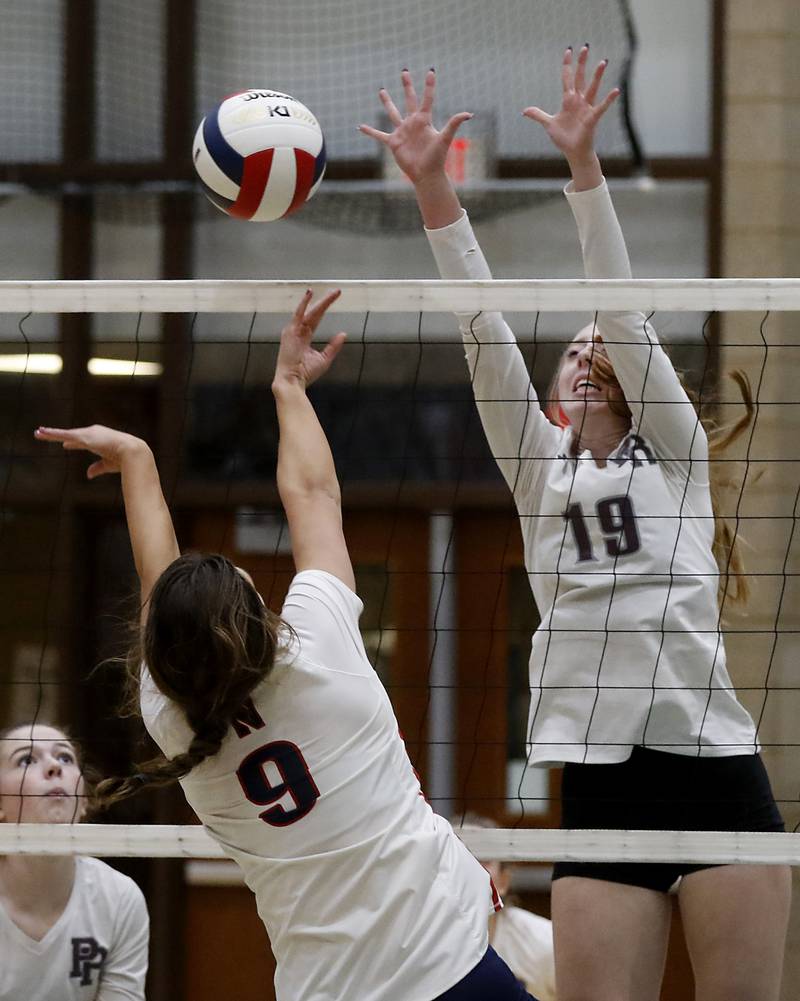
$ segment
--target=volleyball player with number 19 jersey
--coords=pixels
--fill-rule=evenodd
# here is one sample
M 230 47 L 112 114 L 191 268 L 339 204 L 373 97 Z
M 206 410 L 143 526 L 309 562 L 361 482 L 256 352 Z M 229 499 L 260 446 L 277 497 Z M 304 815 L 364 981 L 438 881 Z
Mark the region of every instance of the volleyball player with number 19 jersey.
M 726 670 L 717 601 L 720 568 L 715 559 L 715 521 L 710 493 L 708 440 L 697 414 L 644 315 L 632 312 L 602 313 L 566 345 L 543 410 L 513 335 L 498 312 L 458 316 L 477 405 L 490 448 L 513 494 L 520 517 L 526 566 L 542 620 L 532 642 L 529 762 L 544 765 L 564 763 L 561 787 L 562 823 L 566 828 L 609 829 L 780 831 L 783 826 L 760 755 L 753 721 L 738 701 Z M 668 890 L 681 877 L 678 898 L 699 1001 L 736 997 L 778 1001 L 791 891 L 789 867 L 608 863 L 588 861 L 557 863 L 552 891 L 557 994 L 564 1001 L 590 998 L 641 1001 L 660 996 L 672 913 Z M 361 131 L 383 144 L 412 183 L 440 274 L 447 279 L 489 279 L 491 275 L 445 167 L 448 148 L 469 113 L 455 114 L 437 131 L 432 118 L 437 73 L 429 70 L 420 100 L 406 69 L 402 72 L 405 115 L 382 88 L 379 94 L 390 124 L 387 132 L 362 124 Z M 598 97 L 606 59 L 587 75 L 588 43 L 574 61 L 571 47 L 562 55 L 562 104 L 553 116 L 533 106 L 522 113 L 540 124 L 568 162 L 573 181 L 566 192 L 578 226 L 588 278 L 630 278 L 628 256 L 594 147 L 595 129 L 620 90 Z M 723 436 L 731 441 L 748 420 Z
M 476 401 L 485 433 L 519 511 L 527 571 L 541 619 L 530 649 L 529 765 L 565 765 L 562 788 L 565 827 L 661 829 L 680 823 L 690 829 L 783 830 L 760 756 L 755 724 L 739 701 L 727 671 L 718 600 L 720 573 L 714 554 L 715 518 L 710 492 L 708 439 L 694 407 L 648 320 L 639 312 L 602 312 L 567 345 L 553 383 L 546 413 L 539 403 L 513 334 L 499 312 L 458 316 Z M 570 183 L 565 192 L 577 225 L 588 278 L 631 278 L 625 242 L 603 176 L 595 186 L 576 191 Z M 425 230 L 440 272 L 444 278 L 486 279 L 492 277 L 464 212 L 450 224 Z M 581 874 L 665 890 L 679 877 L 704 866 L 640 866 L 557 863 L 553 878 Z M 605 439 L 590 436 L 601 407 L 612 410 Z M 602 442 L 596 450 L 582 443 L 583 436 Z M 620 766 L 604 771 L 583 766 Z
M 476 400 L 489 443 L 514 497 L 519 514 L 529 577 L 541 619 L 531 650 L 530 764 L 607 763 L 627 760 L 634 745 L 691 756 L 713 757 L 754 753 L 758 744 L 752 719 L 738 701 L 726 669 L 717 602 L 719 571 L 713 555 L 714 519 L 709 490 L 708 445 L 703 427 L 652 327 L 640 313 L 602 314 L 595 325 L 633 417 L 632 426 L 601 465 L 588 449 L 574 452 L 579 428 L 553 425 L 536 403 L 527 368 L 500 313 L 460 317 Z M 566 194 L 579 228 L 588 277 L 630 277 L 627 252 L 605 183 L 593 190 Z M 442 276 L 484 278 L 491 276 L 465 216 L 449 227 L 427 232 Z M 592 328 L 566 352 L 601 351 L 591 340 Z M 575 382 L 596 378 L 587 367 L 576 369 Z

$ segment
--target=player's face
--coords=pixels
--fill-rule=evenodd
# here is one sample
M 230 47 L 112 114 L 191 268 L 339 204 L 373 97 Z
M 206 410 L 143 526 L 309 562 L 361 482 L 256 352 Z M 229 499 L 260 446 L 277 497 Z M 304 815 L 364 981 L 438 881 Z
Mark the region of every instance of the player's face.
M 600 376 L 593 362 L 601 355 L 608 359 L 601 340 L 591 325 L 580 331 L 570 343 L 562 358 L 557 387 L 560 406 L 572 426 L 585 426 L 602 414 L 608 414 L 611 388 Z
M 52 727 L 37 724 L 32 727 L 27 725 L 12 730 L 0 743 L 0 821 L 9 822 L 64 823 L 79 821 L 85 812 L 86 804 L 84 783 L 74 746 L 62 732 Z

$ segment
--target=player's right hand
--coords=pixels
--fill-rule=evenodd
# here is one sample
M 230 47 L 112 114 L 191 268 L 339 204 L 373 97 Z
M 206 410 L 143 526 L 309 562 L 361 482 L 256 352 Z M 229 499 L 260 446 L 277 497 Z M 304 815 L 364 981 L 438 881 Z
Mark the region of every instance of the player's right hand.
M 33 434 L 38 441 L 60 442 L 65 450 L 85 450 L 100 457 L 87 468 L 87 479 L 93 479 L 101 475 L 120 472 L 123 460 L 128 455 L 139 452 L 149 452 L 149 448 L 144 441 L 132 435 L 100 425 L 93 425 L 88 427 L 68 429 L 40 427 Z
M 472 117 L 472 113 L 464 112 L 453 115 L 440 131 L 435 129 L 432 122 L 432 115 L 436 78 L 435 70 L 431 69 L 426 75 L 423 96 L 420 102 L 415 91 L 409 71 L 404 69 L 400 75 L 405 97 L 405 116 L 401 114 L 387 91 L 383 88 L 378 92 L 394 131 L 384 132 L 364 124 L 359 126 L 359 130 L 389 148 L 397 164 L 413 183 L 417 184 L 427 177 L 443 172 L 448 149 L 462 123 Z
M 312 342 L 317 327 L 329 307 L 341 294 L 340 290 L 333 290 L 312 306 L 312 292 L 308 289 L 301 299 L 293 315 L 282 331 L 273 387 L 277 387 L 282 383 L 296 382 L 304 389 L 326 372 L 343 346 L 346 339 L 345 332 L 339 332 L 321 349 L 314 348 Z

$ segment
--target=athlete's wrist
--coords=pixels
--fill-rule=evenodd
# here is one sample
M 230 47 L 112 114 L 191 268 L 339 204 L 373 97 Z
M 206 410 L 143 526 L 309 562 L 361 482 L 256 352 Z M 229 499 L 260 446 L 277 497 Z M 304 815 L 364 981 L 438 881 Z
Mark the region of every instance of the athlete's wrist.
M 147 442 L 132 435 L 124 434 L 121 439 L 118 446 L 117 453 L 120 463 L 125 463 L 146 460 L 155 461 L 153 453 Z
M 590 190 L 600 185 L 603 179 L 602 168 L 596 153 L 592 150 L 590 154 L 583 154 L 567 157 L 572 179 L 572 187 L 574 191 L 581 191 Z
M 276 400 L 286 398 L 298 393 L 305 394 L 307 384 L 305 379 L 298 373 L 294 371 L 276 371 L 271 386 L 272 393 Z

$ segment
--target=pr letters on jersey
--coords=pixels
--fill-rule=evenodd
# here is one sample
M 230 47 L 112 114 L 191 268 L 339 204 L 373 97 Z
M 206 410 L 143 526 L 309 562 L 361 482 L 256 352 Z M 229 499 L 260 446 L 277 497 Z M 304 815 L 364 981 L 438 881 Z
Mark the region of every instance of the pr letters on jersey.
M 72 951 L 72 964 L 69 978 L 78 980 L 80 986 L 90 985 L 100 976 L 107 954 L 108 949 L 101 945 L 92 937 L 73 937 L 71 941 Z

